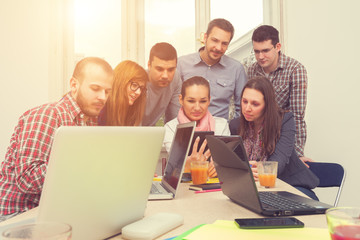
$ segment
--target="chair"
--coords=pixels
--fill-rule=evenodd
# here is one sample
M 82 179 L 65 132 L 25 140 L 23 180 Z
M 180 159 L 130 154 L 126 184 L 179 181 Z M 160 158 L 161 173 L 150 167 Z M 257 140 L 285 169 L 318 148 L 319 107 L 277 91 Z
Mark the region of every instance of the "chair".
M 319 178 L 320 182 L 318 186 L 319 187 L 323 188 L 328 187 L 338 187 L 338 191 L 335 200 L 334 206 L 336 207 L 338 203 L 341 193 L 345 179 L 346 174 L 345 170 L 341 165 L 336 163 L 316 162 L 305 162 L 309 165 L 309 169 Z

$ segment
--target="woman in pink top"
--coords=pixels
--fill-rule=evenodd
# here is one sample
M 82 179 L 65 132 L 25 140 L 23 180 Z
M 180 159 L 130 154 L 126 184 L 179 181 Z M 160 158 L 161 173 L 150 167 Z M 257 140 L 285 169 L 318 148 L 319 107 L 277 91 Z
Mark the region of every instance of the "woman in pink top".
M 185 123 L 193 121 L 196 121 L 196 127 L 195 131 L 214 131 L 215 135 L 230 135 L 229 127 L 226 119 L 212 116 L 208 109 L 210 102 L 210 89 L 209 82 L 205 79 L 203 77 L 195 76 L 183 82 L 181 93 L 179 96 L 179 100 L 181 107 L 177 117 L 164 125 L 166 130 L 164 140 L 164 144 L 168 152 L 169 152 L 176 128 L 179 123 Z M 185 166 L 185 172 L 189 172 L 190 170 L 189 166 L 191 161 L 197 159 L 206 160 L 210 159 L 209 170 L 209 176 L 213 177 L 217 175 L 211 159 L 211 154 L 209 150 L 203 152 L 207 144 L 206 139 L 198 151 L 197 151 L 200 138 L 196 138 L 193 149 L 190 149 L 190 153 Z

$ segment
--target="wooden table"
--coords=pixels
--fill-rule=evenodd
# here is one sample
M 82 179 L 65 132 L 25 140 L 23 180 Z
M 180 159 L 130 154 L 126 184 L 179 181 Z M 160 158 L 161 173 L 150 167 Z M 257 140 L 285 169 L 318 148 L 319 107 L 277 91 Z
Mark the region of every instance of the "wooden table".
M 233 220 L 236 218 L 242 218 L 251 217 L 249 218 L 264 217 L 261 215 L 257 214 L 242 207 L 232 201 L 220 191 L 218 192 L 212 192 L 195 194 L 195 192 L 189 189 L 189 183 L 182 183 L 181 185 L 176 199 L 170 200 L 166 200 L 148 201 L 145 213 L 145 216 L 149 216 L 159 212 L 163 212 L 178 213 L 184 217 L 184 224 L 165 234 L 157 239 L 163 239 L 176 236 L 198 225 L 206 223 L 213 223 L 217 220 Z M 306 227 L 327 228 L 325 214 L 319 214 L 317 215 L 311 215 L 297 216 L 295 217 L 304 222 Z M 37 208 L 31 210 L 6 221 L 1 223 L 0 226 L 12 223 L 34 217 L 37 211 Z M 296 189 L 282 181 L 277 179 L 276 187 L 269 190 L 271 191 L 287 191 L 306 196 Z M 257 186 L 259 191 L 268 191 L 268 189 Z M 112 239 L 123 239 L 120 234 Z

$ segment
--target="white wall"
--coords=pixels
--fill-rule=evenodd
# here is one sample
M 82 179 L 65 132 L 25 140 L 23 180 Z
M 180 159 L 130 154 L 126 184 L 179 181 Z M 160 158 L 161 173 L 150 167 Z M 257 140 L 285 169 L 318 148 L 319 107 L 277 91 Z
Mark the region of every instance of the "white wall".
M 27 110 L 34 107 L 45 103 L 59 100 L 64 93 L 68 90 L 68 83 L 75 64 L 75 60 L 73 46 L 65 43 L 72 42 L 72 25 L 70 24 L 72 20 L 72 0 L 33 0 L 29 1 L 23 0 L 5 0 L 0 2 L 0 81 L 2 88 L 0 96 L 0 107 L 1 111 L 0 126 L 0 163 L 4 159 L 11 135 L 20 115 Z
M 358 26 L 360 19 L 358 12 L 360 8 L 360 0 L 346 0 L 342 1 L 334 0 L 285 0 L 285 26 L 284 31 L 286 44 L 285 48 L 286 54 L 297 59 L 306 66 L 309 78 L 308 95 L 308 102 L 306 112 L 308 135 L 305 151 L 306 155 L 317 161 L 339 162 L 347 169 L 347 177 L 339 205 L 349 205 L 360 206 L 360 193 L 356 190 L 358 186 L 357 172 L 360 168 L 359 144 L 360 128 L 359 124 L 360 112 L 360 78 L 358 72 L 359 68 L 358 64 L 360 31 Z M 324 202 L 330 200 L 325 198 Z
M 360 95 L 358 91 L 360 87 L 360 78 L 357 72 L 357 58 L 360 52 L 357 46 L 360 38 L 360 31 L 358 25 L 360 18 L 357 12 L 360 7 L 360 0 L 347 0 L 343 1 L 331 0 L 283 0 L 284 28 L 283 34 L 284 40 L 282 49 L 288 55 L 300 61 L 307 68 L 309 81 L 308 90 L 308 102 L 306 112 L 306 117 L 308 136 L 305 150 L 305 154 L 314 160 L 324 162 L 337 162 L 343 165 L 347 171 L 347 177 L 339 205 L 349 205 L 360 206 L 360 193 L 352 190 L 357 188 L 356 172 L 360 167 L 360 157 L 358 151 L 360 128 L 357 123 L 360 116 Z M 316 192 L 322 201 L 333 204 L 337 189 L 317 189 Z M 248 55 L 250 46 L 246 45 L 246 47 L 227 54 L 241 61 Z M 276 12 L 276 6 L 271 12 Z
M 358 91 L 360 87 L 360 78 L 358 73 L 357 60 L 359 54 L 358 43 L 360 36 L 358 24 L 360 19 L 357 11 L 360 7 L 360 0 L 284 0 L 285 6 L 285 22 L 284 31 L 286 46 L 284 46 L 286 53 L 302 62 L 307 68 L 309 77 L 308 98 L 308 104 L 306 112 L 306 118 L 308 126 L 308 138 L 305 151 L 306 155 L 318 161 L 340 162 L 346 167 L 348 174 L 345 188 L 339 205 L 360 205 L 360 194 L 352 190 L 357 189 L 356 171 L 360 168 L 358 149 L 360 129 L 357 123 L 360 116 L 360 101 Z M 0 96 L 0 108 L 2 113 L 0 120 L 0 162 L 4 158 L 11 134 L 19 116 L 27 109 L 57 99 L 58 94 L 52 94 L 57 88 L 53 77 L 57 71 L 48 72 L 59 64 L 65 63 L 53 61 L 52 55 L 56 54 L 52 46 L 54 39 L 52 21 L 56 8 L 52 5 L 61 1 L 34 0 L 30 1 L 20 0 L 0 1 L 0 80 L 2 88 Z
M 10 137 L 17 122 L 19 116 L 27 109 L 49 101 L 49 90 L 48 92 L 49 81 L 48 77 L 49 73 L 48 54 L 49 56 L 49 12 L 48 10 L 49 4 L 47 0 L 33 0 L 29 1 L 19 0 L 0 1 L 0 80 L 1 84 L 0 105 L 1 112 L 0 125 L 0 162 L 4 159 L 5 153 L 9 143 Z

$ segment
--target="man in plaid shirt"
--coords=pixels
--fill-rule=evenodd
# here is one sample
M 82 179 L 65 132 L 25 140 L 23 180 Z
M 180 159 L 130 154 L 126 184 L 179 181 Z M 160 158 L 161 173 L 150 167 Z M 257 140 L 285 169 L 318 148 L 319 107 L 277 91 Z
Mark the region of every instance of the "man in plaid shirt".
M 267 25 L 262 25 L 253 32 L 252 38 L 253 48 L 257 62 L 251 65 L 248 70 L 248 80 L 255 76 L 266 76 L 273 84 L 276 94 L 277 101 L 280 107 L 286 110 L 290 110 L 294 114 L 296 126 L 296 134 L 295 149 L 300 159 L 304 162 L 312 160 L 304 156 L 304 148 L 306 140 L 306 124 L 304 119 L 307 96 L 307 72 L 303 65 L 296 60 L 284 55 L 280 50 L 281 49 L 281 45 L 279 41 L 279 32 L 274 27 Z
M 76 66 L 73 75 L 70 81 L 70 92 L 65 95 L 59 102 L 45 104 L 27 111 L 21 116 L 12 136 L 10 142 L 5 158 L 1 165 L 0 174 L 0 221 L 5 220 L 20 213 L 28 210 L 37 206 L 39 202 L 51 148 L 56 129 L 61 126 L 90 126 L 97 125 L 97 117 L 104 105 L 112 88 L 113 76 L 113 71 L 111 66 L 103 59 L 92 57 L 82 59 Z

